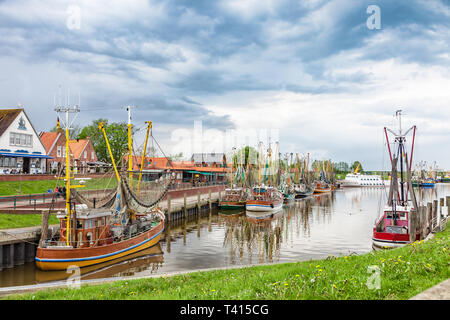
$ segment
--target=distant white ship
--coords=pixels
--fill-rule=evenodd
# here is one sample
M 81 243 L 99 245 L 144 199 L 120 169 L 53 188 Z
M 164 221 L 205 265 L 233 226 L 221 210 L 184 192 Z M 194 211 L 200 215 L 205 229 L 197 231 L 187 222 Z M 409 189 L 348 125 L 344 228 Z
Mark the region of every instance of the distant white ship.
M 380 176 L 376 175 L 365 175 L 358 173 L 351 173 L 346 175 L 345 179 L 340 181 L 342 187 L 381 187 L 385 185 L 383 180 L 382 180 Z

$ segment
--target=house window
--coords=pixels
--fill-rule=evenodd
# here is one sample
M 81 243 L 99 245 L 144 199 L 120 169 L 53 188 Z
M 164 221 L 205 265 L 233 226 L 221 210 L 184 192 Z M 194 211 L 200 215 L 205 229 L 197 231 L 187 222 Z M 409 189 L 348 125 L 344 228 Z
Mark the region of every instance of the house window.
M 32 146 L 32 135 L 27 134 L 15 133 L 11 132 L 10 135 L 10 145 L 19 146 Z
M 12 167 L 16 167 L 16 159 L 15 158 L 11 158 L 10 161 L 10 166 Z
M 66 156 L 66 147 L 63 147 L 63 158 L 67 157 Z
M 61 157 L 62 146 L 61 148 L 61 146 L 57 146 L 57 157 Z
M 87 159 L 87 151 L 84 151 L 84 159 Z
M 94 160 L 95 158 L 95 153 L 93 150 L 91 153 L 91 160 Z
M 4 165 L 5 167 L 9 167 L 9 159 L 11 158 L 6 157 L 4 161 Z

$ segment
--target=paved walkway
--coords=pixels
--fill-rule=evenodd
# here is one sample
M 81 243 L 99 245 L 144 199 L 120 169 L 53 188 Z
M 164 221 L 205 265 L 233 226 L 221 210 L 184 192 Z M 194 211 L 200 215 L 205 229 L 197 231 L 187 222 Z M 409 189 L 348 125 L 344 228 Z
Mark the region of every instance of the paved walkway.
M 413 297 L 409 300 L 450 300 L 450 279 L 447 279 L 439 284 Z

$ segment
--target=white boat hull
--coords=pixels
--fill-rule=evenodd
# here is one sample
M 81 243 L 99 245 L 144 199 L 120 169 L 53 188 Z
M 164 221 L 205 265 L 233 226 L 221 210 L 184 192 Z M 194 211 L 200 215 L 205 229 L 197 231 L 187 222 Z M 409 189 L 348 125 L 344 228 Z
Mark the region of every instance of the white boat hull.
M 409 242 L 398 242 L 384 241 L 380 241 L 376 239 L 373 238 L 372 240 L 372 244 L 375 249 L 391 249 L 405 246 Z

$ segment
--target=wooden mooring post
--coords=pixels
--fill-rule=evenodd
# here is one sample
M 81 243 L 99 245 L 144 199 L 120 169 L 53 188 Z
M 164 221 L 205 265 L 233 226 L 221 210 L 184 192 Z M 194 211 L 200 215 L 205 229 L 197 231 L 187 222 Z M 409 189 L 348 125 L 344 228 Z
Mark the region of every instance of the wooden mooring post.
M 433 226 L 432 230 L 437 227 L 439 221 L 438 220 L 437 210 L 438 208 L 438 200 L 434 200 L 433 202 L 432 209 L 432 216 Z
M 417 221 L 418 212 L 416 211 L 411 211 L 411 213 L 409 216 L 409 240 L 411 243 L 415 241 L 416 239 Z
M 197 193 L 197 208 L 198 214 L 200 214 L 201 208 L 201 194 L 199 190 Z
M 187 219 L 187 194 L 188 193 L 184 192 L 184 219 Z
M 420 207 L 421 221 L 421 239 L 423 239 L 425 238 L 427 233 L 426 234 L 427 228 L 427 208 L 426 206 L 422 206 Z
M 209 189 L 209 196 L 208 194 L 209 198 L 209 210 L 211 213 L 212 209 L 212 204 L 211 193 L 211 189 Z
M 430 229 L 429 231 L 431 232 L 432 230 L 432 203 L 430 202 L 428 203 L 427 204 L 427 217 L 428 225 Z
M 450 216 L 450 196 L 446 196 L 446 204 L 447 208 L 448 216 Z
M 168 220 L 170 223 L 171 219 L 171 196 L 170 193 L 167 197 L 167 210 L 168 210 L 167 212 Z

